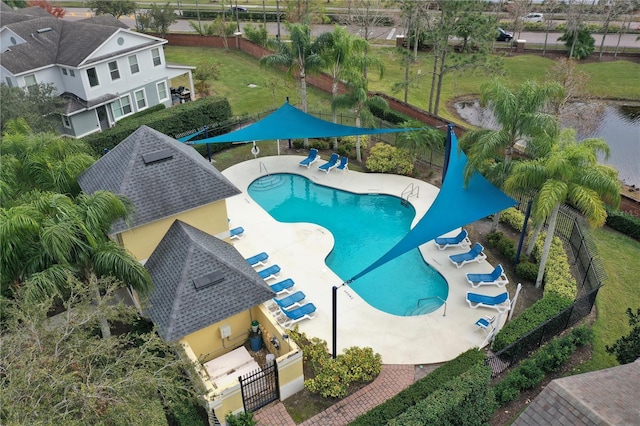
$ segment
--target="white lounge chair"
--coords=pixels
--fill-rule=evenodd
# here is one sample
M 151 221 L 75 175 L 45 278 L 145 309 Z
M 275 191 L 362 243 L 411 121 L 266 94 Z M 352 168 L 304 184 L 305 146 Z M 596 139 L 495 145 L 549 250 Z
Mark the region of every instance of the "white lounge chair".
M 484 248 L 481 244 L 476 242 L 471 248 L 468 252 L 452 255 L 449 256 L 450 261 L 455 264 L 457 268 L 460 268 L 466 264 L 474 261 L 479 263 L 486 259 L 486 256 L 483 252 Z
M 476 293 L 470 292 L 466 292 L 466 299 L 470 307 L 474 309 L 481 307 L 495 309 L 499 312 L 504 313 L 510 309 L 510 301 L 509 297 L 508 292 L 505 292 L 496 296 L 488 296 Z
M 340 160 L 339 164 L 337 165 L 336 169 L 342 171 L 348 170 L 348 157 L 341 157 Z
M 487 334 L 493 326 L 494 325 L 492 325 L 497 316 L 484 316 L 486 317 L 479 318 L 475 323 L 475 325 L 479 327 L 481 329 Z
M 277 317 L 278 323 L 284 328 L 290 328 L 294 324 L 305 319 L 313 319 L 315 316 L 316 308 L 313 303 L 306 303 L 306 304 L 294 309 L 289 310 L 281 309 L 283 315 Z
M 286 294 L 290 294 L 292 290 L 290 290 L 295 284 L 295 282 L 290 278 L 285 279 L 285 280 L 272 284 L 269 285 L 272 290 L 278 295 Z
M 279 273 L 281 269 L 278 265 L 273 265 L 265 269 L 258 271 L 259 276 L 266 281 L 272 279 L 278 278 L 279 277 Z
M 492 273 L 470 273 L 466 274 L 467 280 L 473 288 L 477 288 L 483 285 L 495 285 L 499 287 L 503 287 L 509 282 L 507 277 L 504 273 L 503 267 L 499 263 Z
M 463 228 L 457 236 L 453 237 L 439 237 L 434 239 L 434 242 L 440 250 L 443 250 L 450 247 L 461 247 L 468 248 L 472 245 L 468 237 L 468 232 Z
M 237 227 L 230 230 L 230 239 L 241 239 L 244 235 L 244 229 L 241 227 Z

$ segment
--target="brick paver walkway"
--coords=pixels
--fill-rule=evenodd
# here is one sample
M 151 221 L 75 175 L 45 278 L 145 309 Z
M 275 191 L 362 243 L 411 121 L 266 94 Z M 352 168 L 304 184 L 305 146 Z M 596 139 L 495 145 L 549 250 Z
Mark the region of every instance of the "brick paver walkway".
M 340 426 L 347 425 L 357 417 L 392 397 L 414 382 L 414 365 L 383 365 L 380 374 L 372 383 L 301 424 L 303 426 Z M 288 414 L 282 402 L 279 402 L 256 411 L 254 418 L 259 426 L 295 426 L 294 422 Z

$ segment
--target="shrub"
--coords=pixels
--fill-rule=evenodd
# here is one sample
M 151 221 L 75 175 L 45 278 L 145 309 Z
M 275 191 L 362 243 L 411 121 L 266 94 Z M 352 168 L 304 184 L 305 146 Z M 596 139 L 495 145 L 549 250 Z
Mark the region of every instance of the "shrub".
M 557 39 L 560 41 L 564 41 L 569 53 L 571 53 L 571 49 L 573 45 L 573 57 L 579 60 L 586 58 L 595 50 L 595 39 L 591 36 L 591 32 L 587 27 L 574 31 L 565 30 L 562 36 Z
M 256 425 L 256 421 L 253 418 L 253 412 L 243 412 L 235 415 L 233 413 L 229 413 L 225 418 L 227 426 L 252 426 Z
M 302 139 L 294 139 L 292 142 L 292 146 L 297 149 L 301 149 L 304 148 L 304 140 Z
M 212 97 L 205 97 L 192 102 L 189 102 L 141 116 L 118 122 L 113 128 L 84 137 L 83 141 L 90 145 L 97 155 L 102 155 L 104 149 L 111 149 L 117 145 L 144 124 L 166 135 L 174 135 L 215 123 L 228 122 L 231 116 L 231 108 L 226 98 Z M 210 137 L 223 133 L 227 130 L 213 129 L 208 132 Z M 223 149 L 229 144 L 211 144 L 215 152 Z
M 487 365 L 478 364 L 473 366 L 470 370 L 451 380 L 439 389 L 394 419 L 390 421 L 388 425 L 483 425 L 487 424 L 496 408 L 495 397 L 489 384 L 491 377 L 491 370 Z
M 514 242 L 503 234 L 502 232 L 495 232 L 487 235 L 488 243 L 490 247 L 494 247 L 501 253 L 506 257 L 512 261 L 515 257 L 516 251 Z
M 310 365 L 314 372 L 314 377 L 304 381 L 304 385 L 310 392 L 319 394 L 324 397 L 340 398 L 347 395 L 350 383 L 357 381 L 371 381 L 380 373 L 382 364 L 380 354 L 374 353 L 371 348 L 363 348 L 353 347 L 346 349 L 344 354 L 338 355 L 334 360 L 329 353 L 326 341 L 318 338 L 308 338 L 304 333 L 300 333 L 297 328 L 291 332 L 291 336 L 302 349 L 304 360 Z
M 564 298 L 574 300 L 577 294 L 577 284 L 571 272 L 569 262 L 561 240 L 554 235 L 550 248 L 545 269 L 544 282 L 545 280 L 544 293 L 545 296 L 550 293 L 554 293 Z M 544 243 L 544 236 L 537 240 L 533 253 L 534 258 L 538 261 L 541 257 Z
M 492 349 L 497 352 L 505 348 L 516 341 L 524 335 L 535 329 L 549 319 L 555 316 L 570 305 L 573 300 L 565 298 L 553 293 L 552 293 L 539 300 L 508 323 L 498 332 L 492 345 Z
M 509 225 L 516 231 L 521 232 L 523 228 L 524 220 L 524 214 L 514 207 L 511 207 L 501 212 L 500 217 L 500 221 Z M 530 229 L 531 222 L 530 220 L 527 228 Z
M 494 386 L 495 397 L 499 405 L 502 406 L 511 401 L 517 398 L 521 390 L 530 389 L 541 383 L 545 376 L 545 373 L 556 371 L 565 363 L 576 350 L 576 345 L 580 346 L 591 341 L 593 337 L 593 332 L 585 327 L 581 326 L 576 328 L 566 336 L 562 337 L 556 337 L 550 342 L 543 346 L 532 356 L 528 359 L 521 362 L 517 367 L 512 370 L 499 382 Z
M 634 361 L 640 357 L 640 307 L 635 314 L 631 308 L 627 308 L 626 312 L 631 329 L 628 335 L 620 337 L 612 346 L 606 345 L 606 351 L 616 357 L 617 361 L 621 364 L 626 364 Z
M 417 381 L 407 388 L 402 391 L 392 398 L 374 408 L 368 412 L 356 418 L 351 424 L 355 426 L 366 426 L 387 425 L 389 421 L 424 399 L 429 395 L 436 391 L 449 381 L 469 370 L 475 365 L 482 363 L 487 358 L 484 352 L 474 348 L 467 351 L 450 361 L 444 364 L 425 377 Z
M 326 150 L 329 148 L 329 144 L 327 141 L 318 139 L 314 139 L 310 141 L 310 147 L 318 149 L 320 151 Z
M 536 264 L 528 261 L 521 261 L 516 267 L 516 275 L 521 278 L 527 280 L 532 281 L 536 280 L 539 267 L 540 266 Z
M 398 149 L 390 145 L 383 143 L 378 143 L 370 149 L 369 156 L 366 161 L 366 166 L 371 172 L 388 173 L 393 173 L 403 175 L 411 175 L 413 172 L 413 163 L 410 155 L 407 151 Z
M 611 209 L 607 209 L 607 214 L 606 225 L 614 229 L 639 241 L 640 241 L 640 218 L 624 212 L 616 211 L 612 211 Z
M 206 426 L 199 414 L 196 405 L 190 401 L 186 400 L 183 400 L 175 403 L 170 407 L 170 415 L 173 419 L 176 425 L 181 426 Z
M 487 235 L 487 239 L 488 245 L 492 248 L 497 247 L 498 243 L 504 238 L 504 234 L 501 232 L 492 232 L 488 234 Z

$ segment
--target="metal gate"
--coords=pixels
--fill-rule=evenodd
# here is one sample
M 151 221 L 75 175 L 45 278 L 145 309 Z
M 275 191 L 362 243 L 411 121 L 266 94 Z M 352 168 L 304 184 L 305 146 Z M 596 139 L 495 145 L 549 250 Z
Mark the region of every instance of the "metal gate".
M 278 382 L 278 371 L 275 361 L 266 366 L 261 370 L 256 370 L 243 376 L 239 377 L 240 384 L 244 408 L 244 410 L 253 412 L 273 401 L 278 400 L 280 396 Z

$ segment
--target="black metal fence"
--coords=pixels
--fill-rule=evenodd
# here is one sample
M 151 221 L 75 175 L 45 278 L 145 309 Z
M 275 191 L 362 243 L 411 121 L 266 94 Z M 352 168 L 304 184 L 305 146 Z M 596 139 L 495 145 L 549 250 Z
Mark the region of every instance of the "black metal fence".
M 270 403 L 279 399 L 278 373 L 277 364 L 274 361 L 261 369 L 247 374 L 239 378 L 245 413 L 249 411 L 254 412 L 260 408 Z
M 488 357 L 487 362 L 491 367 L 494 377 L 510 366 L 527 357 L 542 345 L 568 328 L 574 326 L 591 312 L 599 290 L 606 276 L 601 261 L 597 255 L 595 247 L 582 217 L 571 208 L 563 206 L 559 212 L 555 231 L 555 235 L 562 239 L 570 247 L 578 288 L 578 296 L 572 305 L 527 334 L 520 337 L 517 341 Z M 521 201 L 520 206 L 527 205 Z

